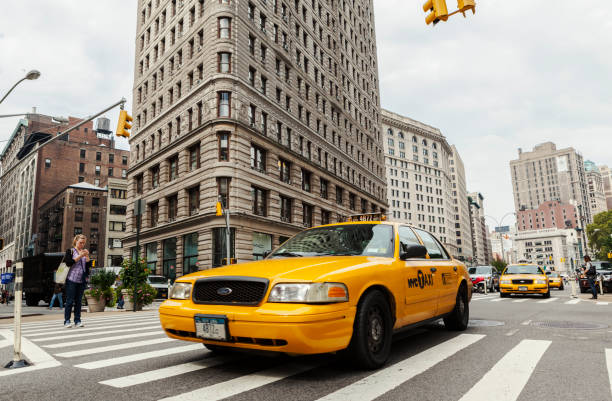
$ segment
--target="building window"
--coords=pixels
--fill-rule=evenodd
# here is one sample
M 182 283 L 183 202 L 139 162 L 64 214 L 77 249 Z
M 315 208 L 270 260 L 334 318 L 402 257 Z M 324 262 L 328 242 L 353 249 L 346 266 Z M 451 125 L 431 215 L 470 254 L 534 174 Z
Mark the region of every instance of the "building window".
M 218 54 L 218 72 L 221 73 L 231 73 L 231 53 L 223 52 L 219 53 Z
M 46 168 L 50 168 L 51 166 L 51 159 L 47 158 L 45 160 L 45 166 Z
M 114 163 L 114 154 L 110 154 L 108 155 L 109 157 L 109 163 Z
M 80 176 L 79 175 L 78 180 L 79 184 L 80 182 L 84 182 L 84 177 Z
M 169 166 L 169 174 L 168 178 L 170 182 L 178 178 L 178 156 L 175 156 L 168 160 Z
M 81 234 L 82 234 L 83 230 L 82 232 L 82 227 L 75 227 L 74 230 L 74 234 L 75 236 Z
M 112 215 L 126 215 L 127 213 L 127 209 L 125 205 L 110 205 L 109 209 L 109 213 Z
M 266 152 L 264 149 L 252 144 L 251 147 L 251 168 L 260 172 L 266 172 Z
M 141 174 L 135 177 L 135 181 L 136 193 L 141 194 L 143 193 L 143 175 Z
M 323 225 L 332 223 L 331 222 L 331 211 L 321 210 L 321 223 Z
M 149 268 L 152 273 L 156 273 L 156 267 L 158 258 L 157 257 L 157 242 L 153 242 L 145 245 L 146 253 L 145 258 L 146 256 L 147 268 Z
M 150 226 L 152 227 L 156 227 L 159 219 L 159 204 L 158 202 L 154 202 L 149 205 L 149 210 Z
M 219 161 L 228 161 L 229 159 L 229 133 L 219 133 L 218 137 L 219 139 Z
M 83 163 L 79 163 L 79 173 L 84 173 L 85 171 L 85 164 Z
M 194 171 L 200 167 L 200 145 L 198 144 L 196 145 L 191 147 L 189 151 L 189 167 L 190 171 Z
M 227 39 L 231 38 L 231 26 L 230 28 L 231 19 L 227 17 L 222 17 L 218 18 L 218 37 L 220 38 Z
M 213 228 L 212 233 L 213 240 L 212 259 L 213 259 L 212 264 L 213 267 L 217 267 L 221 266 L 225 264 L 227 260 L 226 231 L 226 227 L 221 227 L 217 228 Z M 230 232 L 230 258 L 235 258 L 235 229 L 231 227 Z
M 229 207 L 229 194 L 230 178 L 224 177 L 220 177 L 217 179 L 218 191 L 218 197 L 221 202 L 223 207 L 225 208 Z
M 91 213 L 91 223 L 98 223 L 99 219 L 99 213 Z
M 218 117 L 230 117 L 231 97 L 231 93 L 226 91 L 222 91 L 224 92 L 218 92 Z
M 304 227 L 312 227 L 313 223 L 313 206 L 305 203 L 303 203 L 303 223 Z
M 75 221 L 82 222 L 83 220 L 83 212 L 81 211 L 75 211 Z
M 191 233 L 183 236 L 183 274 L 186 274 L 194 272 L 198 270 L 196 263 L 197 263 L 198 253 L 198 233 Z
M 126 169 L 122 169 L 122 178 L 127 178 L 127 171 Z
M 267 203 L 266 201 L 267 191 L 258 187 L 252 186 L 252 198 L 253 214 L 261 216 L 267 216 Z
M 166 198 L 168 207 L 168 221 L 170 222 L 174 221 L 177 217 L 178 213 L 178 199 L 177 195 L 174 195 Z
M 108 175 L 109 177 L 113 177 L 113 168 L 111 167 L 112 168 L 108 168 Z
M 76 202 L 75 200 L 76 205 L 84 205 L 84 197 L 79 195 L 76 196 Z
M 96 152 L 96 161 L 101 161 L 102 158 L 101 153 L 102 152 Z
M 290 223 L 292 219 L 292 200 L 289 198 L 281 196 L 280 198 L 281 208 L 280 213 L 280 217 L 281 221 Z
M 356 198 L 355 194 L 350 193 L 349 196 L 349 207 L 351 210 L 355 210 L 356 208 Z
M 86 158 L 86 150 L 84 149 L 80 149 L 80 158 Z
M 326 199 L 328 198 L 328 188 L 329 184 L 327 180 L 323 179 L 320 179 L 320 194 L 321 198 Z
M 101 166 L 97 165 L 95 167 L 95 175 L 99 176 L 101 172 Z
M 176 237 L 172 237 L 174 238 L 169 238 L 163 241 L 163 275 L 167 278 L 173 281 L 176 277 Z
M 336 203 L 340 205 L 343 203 L 343 190 L 341 187 L 337 186 L 336 187 Z
M 190 216 L 197 215 L 198 213 L 200 201 L 200 193 L 199 186 L 195 186 L 197 187 L 190 188 L 188 191 L 189 207 L 189 214 Z
M 124 232 L 126 228 L 126 224 L 125 222 L 113 221 L 109 221 L 109 230 L 112 231 L 117 231 Z
M 93 197 L 92 200 L 92 206 L 96 207 L 100 205 L 100 198 L 97 197 Z
M 302 190 L 309 192 L 311 191 L 311 172 L 308 171 L 304 169 L 301 170 L 302 186 Z
M 94 181 L 94 185 L 98 187 L 100 186 L 100 179 L 95 179 Z
M 126 156 L 122 156 L 122 163 L 123 165 L 127 165 L 128 163 L 128 157 Z
M 291 180 L 291 162 L 279 158 L 279 162 L 278 163 L 280 175 L 280 179 L 282 182 L 290 184 Z

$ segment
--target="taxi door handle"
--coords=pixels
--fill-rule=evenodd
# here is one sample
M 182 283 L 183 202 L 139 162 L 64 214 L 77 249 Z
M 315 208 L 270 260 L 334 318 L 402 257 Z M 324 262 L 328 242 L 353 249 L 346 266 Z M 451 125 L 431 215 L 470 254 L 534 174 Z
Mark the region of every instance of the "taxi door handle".
M 433 273 L 437 271 L 438 270 L 434 267 L 433 267 L 429 269 L 431 270 L 430 271 Z

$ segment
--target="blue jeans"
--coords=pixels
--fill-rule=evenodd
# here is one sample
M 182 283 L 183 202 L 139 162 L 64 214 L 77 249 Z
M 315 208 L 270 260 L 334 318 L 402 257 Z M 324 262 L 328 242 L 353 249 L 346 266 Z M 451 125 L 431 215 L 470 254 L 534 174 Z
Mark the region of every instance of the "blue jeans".
M 59 293 L 55 294 L 54 294 L 49 304 L 49 306 L 50 310 L 53 306 L 56 299 L 58 299 L 60 309 L 61 308 L 63 308 L 63 301 L 62 292 Z
M 595 278 L 588 278 L 588 282 L 591 288 L 592 293 L 594 298 L 597 298 L 598 291 L 597 287 L 596 280 Z
M 64 321 L 69 323 L 72 311 L 73 304 L 74 306 L 74 323 L 79 323 L 81 320 L 81 315 L 82 299 L 85 287 L 85 283 L 76 283 L 66 279 L 66 294 L 65 317 Z

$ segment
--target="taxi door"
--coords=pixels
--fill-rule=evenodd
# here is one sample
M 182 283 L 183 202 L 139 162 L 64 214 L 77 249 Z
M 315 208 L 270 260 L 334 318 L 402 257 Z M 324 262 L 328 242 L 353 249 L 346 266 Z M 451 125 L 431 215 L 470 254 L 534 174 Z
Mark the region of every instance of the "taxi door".
M 438 287 L 437 315 L 450 312 L 456 304 L 456 298 L 458 278 L 458 270 L 457 265 L 450 257 L 444 248 L 434 236 L 424 230 L 414 229 L 422 240 L 428 251 L 430 262 L 436 269 L 437 277 L 440 279 L 435 282 Z
M 403 272 L 403 279 L 404 297 L 402 325 L 411 324 L 435 317 L 437 308 L 438 286 L 434 285 L 440 279 L 435 269 L 431 270 L 432 266 L 429 259 L 415 259 L 417 258 L 404 261 L 398 259 L 398 263 L 402 264 Z M 399 226 L 398 230 L 400 242 L 400 254 L 402 249 L 401 244 L 408 246 L 415 245 L 422 245 L 415 234 L 410 227 L 404 226 Z

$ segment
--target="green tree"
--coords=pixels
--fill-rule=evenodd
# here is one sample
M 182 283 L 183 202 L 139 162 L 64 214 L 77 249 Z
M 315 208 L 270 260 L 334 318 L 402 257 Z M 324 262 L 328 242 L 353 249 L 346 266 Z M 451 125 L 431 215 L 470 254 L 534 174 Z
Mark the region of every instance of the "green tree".
M 612 210 L 604 212 L 595 215 L 592 224 L 587 225 L 586 231 L 589 245 L 596 253 L 596 257 L 600 260 L 611 260 L 608 257 L 608 253 L 612 252 Z
M 508 263 L 507 263 L 504 261 L 497 259 L 490 263 L 495 268 L 496 268 L 499 273 L 502 273 Z

